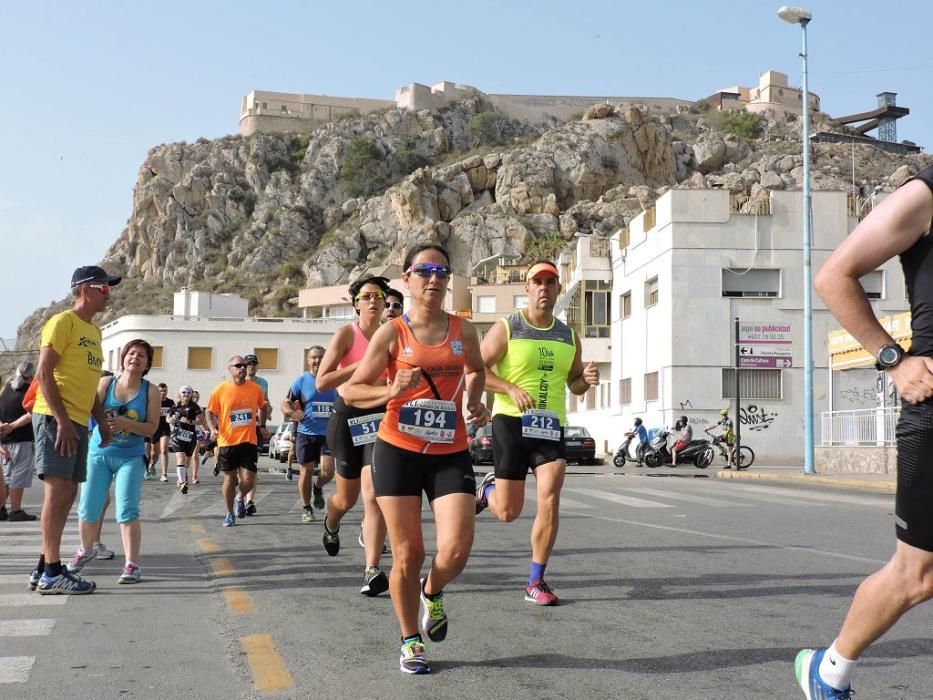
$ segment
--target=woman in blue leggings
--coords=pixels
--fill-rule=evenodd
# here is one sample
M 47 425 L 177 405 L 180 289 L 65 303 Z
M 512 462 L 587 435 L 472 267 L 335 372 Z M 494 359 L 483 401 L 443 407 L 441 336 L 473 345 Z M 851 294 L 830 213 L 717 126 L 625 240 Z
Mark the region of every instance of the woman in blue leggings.
M 96 555 L 94 541 L 111 484 L 115 482 L 116 519 L 120 526 L 126 562 L 118 583 L 136 583 L 141 579 L 138 563 L 141 536 L 139 509 L 141 486 L 146 469 L 144 437 L 154 434 L 160 418 L 160 397 L 157 388 L 144 378 L 151 367 L 154 350 L 145 340 L 135 339 L 126 344 L 121 351 L 121 371 L 118 377 L 102 377 L 98 387 L 98 394 L 113 434 L 112 443 L 102 447 L 99 431 L 95 428 L 89 446 L 86 482 L 82 486 L 78 510 L 81 545 L 68 566 L 70 571 L 77 572 Z

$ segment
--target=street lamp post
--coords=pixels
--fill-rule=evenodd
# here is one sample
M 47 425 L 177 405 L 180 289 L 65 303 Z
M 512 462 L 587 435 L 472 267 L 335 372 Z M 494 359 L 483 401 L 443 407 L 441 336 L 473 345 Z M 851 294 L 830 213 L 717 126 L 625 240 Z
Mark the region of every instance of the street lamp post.
M 804 354 L 804 474 L 814 474 L 814 423 L 813 387 L 812 324 L 812 285 L 811 264 L 812 246 L 810 168 L 809 117 L 807 46 L 807 27 L 812 18 L 811 12 L 805 8 L 790 6 L 783 6 L 778 9 L 778 16 L 788 23 L 800 25 L 802 30 L 802 106 L 803 194 L 803 315 L 804 327 L 803 332 Z

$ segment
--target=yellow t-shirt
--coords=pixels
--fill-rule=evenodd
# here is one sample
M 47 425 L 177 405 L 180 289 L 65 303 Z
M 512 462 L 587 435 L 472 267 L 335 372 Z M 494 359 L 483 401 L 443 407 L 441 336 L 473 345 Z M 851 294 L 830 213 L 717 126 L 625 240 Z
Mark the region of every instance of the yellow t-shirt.
M 61 357 L 54 370 L 54 380 L 69 418 L 74 422 L 85 426 L 89 423 L 103 364 L 100 328 L 83 320 L 71 310 L 54 315 L 44 326 L 41 335 L 40 348 L 50 347 Z M 36 402 L 32 412 L 52 416 L 53 413 L 40 388 L 37 392 Z
M 248 443 L 257 444 L 256 428 L 260 412 L 266 403 L 262 388 L 257 384 L 248 380 L 238 386 L 232 381 L 227 381 L 214 388 L 206 409 L 218 417 L 218 446 L 225 447 Z

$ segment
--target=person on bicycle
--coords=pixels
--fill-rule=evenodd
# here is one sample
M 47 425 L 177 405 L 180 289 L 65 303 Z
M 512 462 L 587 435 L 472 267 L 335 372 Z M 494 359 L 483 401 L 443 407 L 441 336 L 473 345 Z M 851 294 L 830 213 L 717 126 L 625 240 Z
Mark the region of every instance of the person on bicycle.
M 719 441 L 724 441 L 726 445 L 727 463 L 724 469 L 730 469 L 733 461 L 733 452 L 735 440 L 735 434 L 733 421 L 729 416 L 729 412 L 726 407 L 719 412 L 721 417 L 719 421 L 707 426 L 706 431 L 718 428 L 722 429 L 720 435 L 716 436 Z

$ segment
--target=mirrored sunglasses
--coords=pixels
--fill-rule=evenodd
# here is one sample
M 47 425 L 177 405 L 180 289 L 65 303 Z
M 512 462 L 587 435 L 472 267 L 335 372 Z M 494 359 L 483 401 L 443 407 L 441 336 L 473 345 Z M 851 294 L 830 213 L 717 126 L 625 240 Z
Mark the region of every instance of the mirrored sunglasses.
M 385 299 L 385 295 L 381 292 L 362 292 L 357 294 L 355 298 L 356 301 L 373 301 Z
M 402 303 L 398 302 L 389 302 L 385 305 L 388 309 L 397 310 L 401 310 L 403 307 Z
M 439 279 L 445 279 L 449 277 L 451 271 L 449 266 L 440 264 L 421 263 L 410 267 L 407 272 L 416 274 L 418 276 L 427 279 L 434 275 Z

